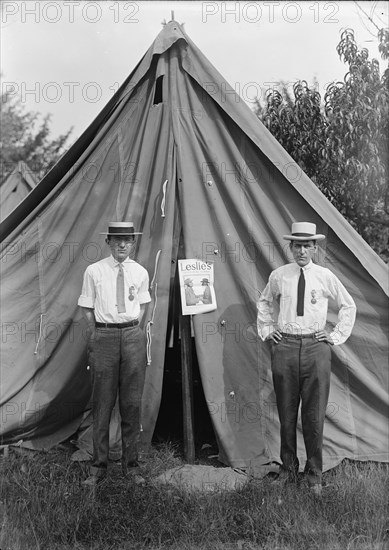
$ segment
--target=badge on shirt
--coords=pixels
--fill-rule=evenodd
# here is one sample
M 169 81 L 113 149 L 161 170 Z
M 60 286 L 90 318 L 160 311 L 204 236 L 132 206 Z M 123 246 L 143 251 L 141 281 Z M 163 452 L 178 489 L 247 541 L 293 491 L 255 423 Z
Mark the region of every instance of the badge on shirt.
M 311 292 L 312 299 L 311 297 L 311 302 L 312 304 L 316 304 L 317 303 L 316 296 L 316 292 L 317 291 L 313 290 Z
M 134 286 L 130 286 L 129 289 L 129 294 L 128 298 L 131 302 L 132 301 L 134 300 L 134 296 L 135 288 Z

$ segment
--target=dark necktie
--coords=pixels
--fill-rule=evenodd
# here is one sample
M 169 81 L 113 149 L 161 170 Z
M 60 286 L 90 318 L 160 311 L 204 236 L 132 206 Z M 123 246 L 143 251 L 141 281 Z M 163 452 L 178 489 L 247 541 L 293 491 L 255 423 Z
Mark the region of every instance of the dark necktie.
M 124 276 L 123 267 L 121 263 L 119 263 L 118 265 L 119 271 L 118 269 L 117 282 L 116 291 L 117 309 L 118 313 L 124 313 L 126 310 L 124 292 Z
M 300 274 L 298 282 L 298 286 L 297 307 L 297 316 L 303 316 L 304 314 L 304 301 L 305 285 L 305 281 L 303 269 L 300 269 Z

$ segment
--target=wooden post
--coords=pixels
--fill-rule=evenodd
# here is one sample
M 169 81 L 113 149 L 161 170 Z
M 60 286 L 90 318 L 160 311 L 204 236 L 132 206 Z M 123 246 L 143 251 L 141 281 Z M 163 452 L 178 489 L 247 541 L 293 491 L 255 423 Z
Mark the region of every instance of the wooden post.
M 191 326 L 191 315 L 182 315 L 182 310 L 180 316 L 181 356 L 182 397 L 183 403 L 183 428 L 184 450 L 185 459 L 187 463 L 193 464 L 195 460 L 194 425 L 193 383 L 192 372 L 192 349 Z M 178 248 L 177 260 L 185 258 L 185 252 L 183 232 L 181 227 Z M 176 290 L 179 302 L 181 302 L 180 293 L 180 286 L 178 273 L 178 269 L 176 272 Z
M 193 465 L 195 459 L 194 424 L 193 390 L 192 369 L 192 352 L 191 329 L 191 316 L 187 315 L 186 316 L 180 315 L 181 341 L 181 359 L 182 381 L 183 415 L 183 425 L 184 451 L 186 462 Z

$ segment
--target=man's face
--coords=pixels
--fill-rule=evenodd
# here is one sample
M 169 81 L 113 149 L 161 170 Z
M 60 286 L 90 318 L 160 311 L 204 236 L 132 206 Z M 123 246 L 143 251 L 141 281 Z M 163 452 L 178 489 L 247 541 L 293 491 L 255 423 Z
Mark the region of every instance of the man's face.
M 135 242 L 134 236 L 111 236 L 107 237 L 106 241 L 111 251 L 111 253 L 115 260 L 119 262 L 122 262 L 129 257 L 132 252 L 134 248 Z
M 315 241 L 310 240 L 308 241 L 292 241 L 290 245 L 291 250 L 295 261 L 300 267 L 304 267 L 309 263 L 316 252 L 317 248 Z

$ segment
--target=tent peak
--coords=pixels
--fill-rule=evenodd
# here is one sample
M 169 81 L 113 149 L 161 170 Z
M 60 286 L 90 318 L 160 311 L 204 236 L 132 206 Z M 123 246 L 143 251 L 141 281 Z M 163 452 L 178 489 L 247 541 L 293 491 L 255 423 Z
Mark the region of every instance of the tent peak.
M 187 42 L 187 37 L 185 32 L 181 24 L 176 21 L 172 21 L 166 22 L 162 22 L 163 27 L 162 29 L 156 38 L 151 48 L 152 52 L 152 55 L 160 55 L 171 47 L 177 40 L 182 39 Z
M 176 19 L 175 21 L 174 11 L 172 9 L 171 13 L 171 17 L 170 21 L 167 22 L 165 18 L 161 23 L 164 27 L 169 24 L 172 23 L 177 23 Z M 180 23 L 181 26 L 184 26 L 185 23 Z

